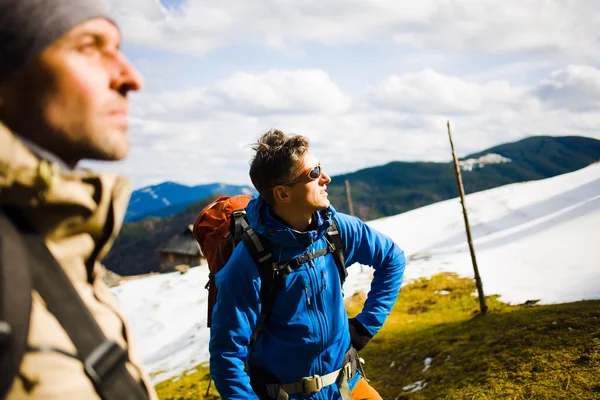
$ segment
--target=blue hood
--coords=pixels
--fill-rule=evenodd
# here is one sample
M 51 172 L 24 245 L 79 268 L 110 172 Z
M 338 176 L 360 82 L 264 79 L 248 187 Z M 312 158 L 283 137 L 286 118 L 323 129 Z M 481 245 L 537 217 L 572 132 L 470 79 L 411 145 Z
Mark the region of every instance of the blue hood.
M 324 236 L 331 224 L 333 216 L 337 213 L 331 204 L 327 209 L 321 210 L 315 213 L 316 223 L 311 224 L 314 228 L 306 232 L 302 232 L 295 230 L 288 226 L 273 212 L 271 208 L 260 195 L 255 195 L 247 205 L 246 210 L 250 226 L 257 232 L 265 236 L 272 242 L 282 247 L 305 250 L 307 246 Z

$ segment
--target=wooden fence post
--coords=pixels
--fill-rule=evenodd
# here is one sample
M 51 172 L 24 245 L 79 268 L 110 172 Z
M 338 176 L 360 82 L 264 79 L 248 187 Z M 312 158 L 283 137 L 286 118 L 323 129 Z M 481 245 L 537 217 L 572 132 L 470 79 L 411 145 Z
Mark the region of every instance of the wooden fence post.
M 345 182 L 347 198 L 349 210 L 349 214 L 353 216 L 354 216 L 353 205 L 351 197 L 350 185 L 349 180 L 346 179 Z
M 485 297 L 481 278 L 479 274 L 470 228 L 467 211 L 465 203 L 465 198 L 464 188 L 461 175 L 459 162 L 456 156 L 451 133 L 449 120 L 447 123 L 447 127 L 452 153 L 454 164 L 454 169 L 459 190 L 467 236 L 475 277 L 476 284 L 478 293 L 481 312 L 482 315 L 486 315 L 488 310 Z

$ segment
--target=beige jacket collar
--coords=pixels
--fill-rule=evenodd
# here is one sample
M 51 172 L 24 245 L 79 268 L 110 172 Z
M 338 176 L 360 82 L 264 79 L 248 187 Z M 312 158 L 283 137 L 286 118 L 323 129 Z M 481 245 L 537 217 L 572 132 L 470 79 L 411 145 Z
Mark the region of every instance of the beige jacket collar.
M 0 122 L 0 206 L 17 206 L 33 226 L 49 240 L 55 242 L 68 242 L 69 237 L 85 235 L 92 239 L 94 246 L 86 246 L 85 254 L 78 254 L 87 259 L 91 254 L 100 261 L 108 252 L 121 227 L 130 195 L 131 181 L 114 174 L 100 174 L 83 170 L 63 170 L 56 162 L 52 163 L 33 154 L 23 142 L 4 125 Z

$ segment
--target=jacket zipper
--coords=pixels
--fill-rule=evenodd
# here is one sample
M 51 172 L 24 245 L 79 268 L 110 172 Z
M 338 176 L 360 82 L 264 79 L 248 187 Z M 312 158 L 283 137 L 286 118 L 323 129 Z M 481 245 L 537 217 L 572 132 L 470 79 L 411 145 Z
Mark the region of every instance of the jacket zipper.
M 311 281 L 311 287 L 315 296 L 320 295 L 318 274 L 316 270 L 315 265 L 313 260 L 309 260 L 309 278 Z M 323 322 L 321 316 L 324 313 L 318 309 L 318 304 L 315 304 L 314 310 L 317 322 L 320 335 L 320 346 L 321 352 L 325 347 L 325 327 Z M 321 357 L 320 354 L 317 358 L 318 365 L 320 370 L 324 369 L 323 368 Z M 311 237 L 311 243 L 306 252 L 314 251 L 314 242 Z M 325 306 L 321 300 L 321 307 Z
M 320 316 L 322 316 L 323 330 L 323 335 L 322 339 L 323 343 L 323 349 L 325 348 L 329 340 L 328 337 L 329 329 L 327 321 L 327 316 L 329 313 L 327 302 L 327 292 L 326 294 L 327 287 L 326 272 L 325 274 L 326 261 L 321 269 L 320 274 L 322 284 L 318 285 L 322 288 L 319 291 L 319 295 L 322 308 L 319 313 Z
M 304 282 L 304 286 L 305 296 L 306 294 L 307 305 L 310 306 L 310 299 L 307 285 Z

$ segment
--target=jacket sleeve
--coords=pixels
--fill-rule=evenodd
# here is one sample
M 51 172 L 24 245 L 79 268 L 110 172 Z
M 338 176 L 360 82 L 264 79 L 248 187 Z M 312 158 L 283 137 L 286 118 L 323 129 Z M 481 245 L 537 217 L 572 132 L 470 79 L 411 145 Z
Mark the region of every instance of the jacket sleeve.
M 392 239 L 369 226 L 359 219 L 342 213 L 336 213 L 335 217 L 338 222 L 347 268 L 355 263 L 371 266 L 375 269 L 370 291 L 362 311 L 355 317 L 373 337 L 381 329 L 394 304 L 397 299 L 403 279 L 406 262 L 404 252 Z
M 245 371 L 245 361 L 248 354 L 248 346 L 260 312 L 259 299 L 260 280 L 258 271 L 245 246 L 240 245 L 234 251 L 229 261 L 222 270 L 216 274 L 216 283 L 218 292 L 216 305 L 213 310 L 210 343 L 209 342 L 211 376 L 220 394 L 222 399 L 258 399 L 251 387 L 249 377 Z

